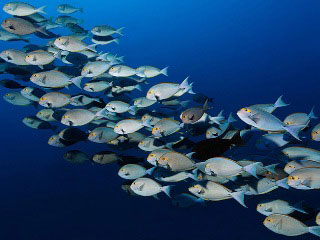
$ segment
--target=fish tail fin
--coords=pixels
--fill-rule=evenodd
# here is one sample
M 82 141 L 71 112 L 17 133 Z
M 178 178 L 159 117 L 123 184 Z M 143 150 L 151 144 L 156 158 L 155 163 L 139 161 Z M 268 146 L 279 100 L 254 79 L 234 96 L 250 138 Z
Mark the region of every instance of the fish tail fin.
M 244 199 L 245 191 L 243 190 L 239 191 L 233 192 L 230 194 L 233 199 L 234 199 L 244 207 L 247 208 L 247 207 L 244 202 Z
M 189 77 L 189 76 L 185 78 L 179 86 L 180 89 L 188 89 L 192 86 L 188 83 Z
M 117 57 L 117 60 L 121 62 L 124 62 L 124 56 L 119 56 L 121 57 Z
M 221 125 L 221 121 L 223 121 L 225 119 L 223 115 L 221 114 L 223 114 L 223 110 L 221 110 L 217 116 L 213 117 L 208 115 L 209 121 L 210 124 L 217 123 L 215 124 Z
M 93 98 L 94 101 L 99 103 L 103 103 L 103 100 L 100 98 Z
M 243 170 L 250 174 L 256 178 L 258 178 L 257 175 L 256 170 L 257 172 L 257 167 L 262 164 L 260 162 L 256 162 L 254 163 L 253 163 L 243 167 Z
M 116 31 L 117 35 L 118 34 L 122 36 L 123 36 L 122 32 L 125 27 L 122 27 L 118 29 Z
M 203 108 L 204 111 L 211 109 L 211 108 L 208 103 L 210 101 L 207 99 L 204 104 L 202 108 Z
M 173 142 L 165 144 L 166 148 L 167 148 L 172 150 L 173 148 L 173 144 L 174 146 L 175 142 Z
M 274 104 L 275 109 L 276 108 L 283 107 L 290 105 L 290 104 L 285 103 L 282 99 L 283 95 L 281 95 Z
M 190 101 L 186 100 L 187 101 L 181 101 L 180 104 L 182 108 L 186 108 Z
M 108 117 L 108 114 L 105 112 L 108 111 L 104 108 L 102 109 L 95 114 L 96 117 L 100 117 L 104 118 Z
M 195 181 L 199 181 L 198 176 L 197 178 L 198 174 L 198 170 L 196 167 L 192 172 L 187 174 L 189 178 L 193 179 Z
M 168 76 L 168 70 L 169 66 L 168 66 L 164 68 L 159 72 L 162 74 L 166 76 Z
M 204 199 L 199 197 L 195 202 L 200 204 L 202 206 L 206 206 L 206 203 Z
M 180 130 L 182 127 L 183 129 L 185 124 L 183 123 L 182 123 L 180 124 L 179 125 Z
M 311 227 L 308 227 L 308 232 L 317 236 L 320 237 L 320 226 L 315 226 Z
M 287 125 L 289 126 L 284 126 L 284 130 L 285 130 L 295 138 L 300 141 L 302 140 L 299 137 L 299 132 L 306 126 L 304 125 Z
M 53 57 L 58 58 L 56 59 L 61 59 L 61 56 L 62 50 L 57 51 L 56 53 L 54 53 Z
M 136 85 L 135 88 L 136 89 L 141 92 L 142 92 L 142 89 L 140 85 Z
M 290 188 L 288 184 L 287 183 L 287 178 L 283 178 L 283 179 L 277 181 L 276 184 L 278 186 L 283 188 L 288 189 Z
M 196 94 L 193 90 L 193 83 L 190 84 L 190 90 L 189 88 L 188 93 L 193 95 Z
M 46 7 L 47 6 L 43 6 L 37 9 L 36 10 L 37 13 L 47 14 L 44 10 Z
M 146 171 L 147 174 L 151 176 L 155 170 L 156 168 L 157 167 L 153 167 L 147 170 Z
M 137 107 L 135 106 L 131 106 L 130 105 L 129 110 L 128 112 L 132 115 L 136 115 L 137 109 Z
M 236 122 L 237 120 L 233 118 L 232 113 L 230 113 L 228 118 L 227 121 L 229 123 Z
M 95 49 L 98 44 L 92 44 L 87 47 L 87 48 L 92 51 L 95 52 L 97 52 L 97 50 Z
M 69 80 L 76 86 L 81 89 L 82 89 L 81 86 L 81 82 L 83 78 L 83 76 L 80 76 L 72 78 Z
M 308 115 L 309 119 L 316 119 L 319 117 L 315 116 L 314 111 L 314 106 L 313 106 L 309 114 Z
M 150 125 L 151 119 L 151 118 L 146 119 L 148 120 L 143 120 L 142 123 L 143 126 L 147 127 L 152 128 L 151 123 Z
M 119 38 L 115 38 L 113 41 L 117 44 L 120 44 L 120 42 Z
M 170 191 L 171 193 L 171 188 L 174 186 L 171 185 L 167 185 L 169 186 L 164 186 L 161 188 L 161 192 L 162 191 L 170 198 L 171 198 Z
M 46 31 L 46 26 L 42 26 L 38 28 L 35 30 L 47 36 L 49 36 L 49 35 Z
M 99 53 L 99 56 L 96 58 L 99 60 L 101 60 L 105 61 L 107 58 L 108 53 Z
M 309 213 L 305 211 L 303 207 L 303 201 L 301 201 L 299 202 L 292 207 L 293 209 L 299 212 L 306 214 L 307 214 Z
M 275 172 L 275 168 L 278 166 L 278 162 L 277 164 L 273 164 L 266 166 L 265 167 L 266 170 L 274 174 L 278 174 Z

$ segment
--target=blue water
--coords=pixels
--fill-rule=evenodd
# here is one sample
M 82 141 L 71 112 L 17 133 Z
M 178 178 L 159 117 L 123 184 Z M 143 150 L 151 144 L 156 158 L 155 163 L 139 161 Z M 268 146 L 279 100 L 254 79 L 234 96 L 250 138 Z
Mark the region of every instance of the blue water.
M 320 69 L 319 64 L 320 41 L 319 24 L 320 2 L 315 0 L 302 1 L 298 0 L 198 0 L 172 0 L 152 1 L 148 0 L 80 1 L 71 0 L 67 2 L 84 8 L 84 13 L 75 13 L 76 17 L 84 19 L 84 27 L 90 29 L 97 24 L 106 24 L 117 27 L 126 27 L 119 44 L 106 45 L 105 50 L 125 56 L 126 64 L 135 67 L 146 65 L 161 67 L 169 66 L 169 77 L 160 77 L 150 80 L 151 84 L 166 81 L 181 82 L 187 75 L 195 84 L 194 91 L 201 92 L 214 98 L 213 113 L 217 113 L 223 108 L 227 113 L 255 103 L 272 103 L 282 94 L 290 106 L 277 111 L 277 116 L 281 118 L 292 112 L 308 112 L 314 105 L 316 114 L 320 115 L 319 92 Z M 167 198 L 162 196 L 160 201 L 150 198 L 140 198 L 127 196 L 120 188 L 122 181 L 117 175 L 118 167 L 114 165 L 100 166 L 88 164 L 73 165 L 63 160 L 62 155 L 67 150 L 48 146 L 47 139 L 52 134 L 48 131 L 38 131 L 25 127 L 21 121 L 26 115 L 35 114 L 38 110 L 31 108 L 15 107 L 1 100 L 1 118 L 0 131 L 1 135 L 0 182 L 1 195 L 0 202 L 0 239 L 47 240 L 66 239 L 89 240 L 116 239 L 147 240 L 226 239 L 230 240 L 255 239 L 287 239 L 268 230 L 262 224 L 264 217 L 256 212 L 255 207 L 258 200 L 273 197 L 283 197 L 294 202 L 305 199 L 312 202 L 320 199 L 319 191 L 296 191 L 277 190 L 271 194 L 247 199 L 248 209 L 242 208 L 234 199 L 212 203 L 205 207 L 198 206 L 188 209 L 179 209 L 172 206 Z M 104 146 L 86 142 L 66 149 L 80 149 L 90 154 L 103 150 Z M 49 15 L 58 16 L 55 6 L 65 2 L 51 0 L 46 3 Z M 8 48 L 22 48 L 22 42 L 0 42 L 1 50 Z M 311 234 L 292 239 L 316 239 Z M 42 6 L 44 1 L 29 1 L 36 6 Z M 44 44 L 44 39 L 35 41 Z M 0 94 L 4 94 L 6 90 L 2 88 Z M 1 19 L 8 15 L 1 13 Z

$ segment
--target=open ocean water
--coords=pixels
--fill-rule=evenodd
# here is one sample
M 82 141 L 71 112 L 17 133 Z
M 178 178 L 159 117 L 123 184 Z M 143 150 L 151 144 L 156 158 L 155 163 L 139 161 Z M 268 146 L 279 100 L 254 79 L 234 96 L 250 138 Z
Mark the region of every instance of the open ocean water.
M 84 12 L 71 15 L 84 20 L 83 27 L 89 30 L 100 24 L 108 24 L 116 28 L 125 27 L 119 45 L 114 43 L 99 48 L 125 57 L 125 64 L 135 67 L 149 65 L 161 68 L 169 66 L 168 77 L 161 76 L 148 80 L 150 84 L 143 87 L 144 92 L 153 85 L 160 82 L 180 82 L 188 76 L 194 84 L 193 90 L 214 98 L 211 113 L 216 116 L 222 108 L 226 115 L 233 112 L 238 121 L 235 125 L 245 127 L 235 113 L 241 108 L 259 103 L 273 103 L 281 94 L 290 105 L 277 110 L 276 115 L 281 119 L 293 112 L 309 112 L 313 105 L 316 116 L 320 116 L 319 92 L 320 64 L 320 2 L 316 0 L 303 1 L 299 0 L 197 0 L 164 0 L 160 1 L 140 0 L 122 0 L 60 1 L 27 1 L 37 7 L 45 5 L 48 16 L 57 17 L 56 5 L 66 3 L 83 8 Z M 149 197 L 131 197 L 121 190 L 122 179 L 117 174 L 119 168 L 117 164 L 101 165 L 88 163 L 76 165 L 64 160 L 62 156 L 67 150 L 78 149 L 90 155 L 108 149 L 106 145 L 86 141 L 66 148 L 56 148 L 48 145 L 47 141 L 52 132 L 35 130 L 25 126 L 21 121 L 26 115 L 34 115 L 40 108 L 12 106 L 1 99 L 0 116 L 1 149 L 0 166 L 0 240 L 55 240 L 59 239 L 92 240 L 114 239 L 119 240 L 185 240 L 194 239 L 209 240 L 213 239 L 240 240 L 279 240 L 290 238 L 270 232 L 262 223 L 265 217 L 256 211 L 257 201 L 270 198 L 282 198 L 294 202 L 305 200 L 312 206 L 320 208 L 320 190 L 307 191 L 278 189 L 267 195 L 246 197 L 247 210 L 232 199 L 208 203 L 206 207 L 196 206 L 186 209 L 173 207 L 169 199 L 161 192 L 159 200 Z M 25 43 L 0 41 L 1 51 L 10 48 L 21 49 Z M 29 42 L 44 45 L 47 40 L 32 36 Z M 313 234 L 291 237 L 298 240 L 317 239 Z M 138 149 L 127 155 L 148 156 Z M 13 79 L 12 75 L 1 74 L 1 79 Z M 313 142 L 311 146 L 320 151 L 319 142 Z M 67 30 L 53 29 L 55 33 L 63 33 Z M 3 96 L 8 89 L 0 88 L 0 92 Z M 9 16 L 2 11 L 1 20 Z M 309 226 L 316 224 L 312 221 Z

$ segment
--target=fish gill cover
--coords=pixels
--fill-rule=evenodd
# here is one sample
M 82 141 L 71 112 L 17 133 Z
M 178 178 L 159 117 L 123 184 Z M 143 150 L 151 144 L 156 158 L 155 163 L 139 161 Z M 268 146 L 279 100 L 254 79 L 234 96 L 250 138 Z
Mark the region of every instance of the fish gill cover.
M 291 107 L 290 100 L 287 96 L 270 97 L 269 103 L 257 101 L 253 104 L 239 107 L 235 113 L 227 109 L 222 110 L 216 97 L 202 92 L 196 76 L 188 75 L 188 69 L 179 81 L 169 77 L 175 66 L 138 65 L 113 51 L 112 46 L 126 39 L 126 28 L 110 26 L 104 23 L 89 28 L 73 15 L 85 12 L 82 8 L 66 4 L 57 5 L 56 10 L 60 15 L 54 19 L 46 14 L 46 8 L 21 2 L 4 3 L 3 11 L 12 16 L 6 16 L 1 22 L 0 40 L 17 43 L 13 47 L 1 49 L 1 86 L 7 90 L 3 95 L 4 101 L 15 106 L 13 110 L 23 114 L 22 124 L 32 129 L 31 136 L 22 136 L 13 129 L 15 137 L 7 140 L 13 144 L 21 136 L 30 152 L 39 151 L 39 158 L 34 161 L 48 161 L 45 172 L 37 170 L 31 174 L 40 176 L 56 167 L 62 176 L 70 174 L 71 168 L 49 161 L 63 158 L 75 167 L 84 166 L 81 176 L 60 179 L 63 183 L 72 186 L 76 178 L 84 187 L 82 197 L 88 198 L 95 187 L 98 192 L 110 188 L 109 195 L 103 197 L 103 203 L 97 198 L 90 199 L 106 216 L 105 223 L 108 227 L 131 230 L 126 236 L 114 235 L 114 239 L 159 239 L 156 233 L 146 230 L 152 225 L 159 226 L 158 231 L 167 231 L 166 239 L 180 239 L 181 235 L 175 228 L 183 227 L 187 233 L 199 220 L 204 228 L 181 238 L 190 239 L 198 234 L 203 239 L 211 239 L 225 231 L 226 239 L 248 239 L 248 232 L 253 228 L 265 225 L 256 234 L 265 239 L 267 229 L 284 237 L 297 236 L 301 239 L 320 236 L 320 224 L 319 201 L 315 205 L 307 192 L 316 192 L 319 200 L 320 178 L 320 152 L 317 145 L 320 140 L 320 124 L 314 107 L 306 107 L 305 112 L 295 112 L 282 116 L 281 112 Z M 39 208 L 45 208 L 47 198 L 63 198 L 53 208 L 62 215 L 53 219 L 62 220 L 67 209 L 61 212 L 56 209 L 76 206 L 78 211 L 69 218 L 76 223 L 65 224 L 64 228 L 88 225 L 93 219 L 80 218 L 89 221 L 82 225 L 77 220 L 86 206 L 77 205 L 82 201 L 65 194 L 62 185 L 61 192 L 51 193 L 47 190 L 55 184 L 48 182 L 49 186 L 42 186 L 34 191 L 45 193 L 42 201 L 36 201 Z M 37 239 L 44 235 L 48 240 L 49 228 L 45 227 L 34 235 L 23 228 L 13 234 L 13 239 Z M 114 202 L 113 197 L 136 221 L 128 221 L 104 206 Z M 104 239 L 107 234 L 83 233 L 65 232 L 69 239 Z M 172 212 L 181 222 L 172 221 L 173 216 L 163 219 L 151 215 L 158 206 L 170 216 Z M 236 228 L 234 220 L 246 222 L 249 228 L 237 230 L 236 235 L 227 236 L 229 229 Z M 55 151 L 42 151 L 37 146 L 43 143 L 42 137 Z M 177 212 L 167 205 L 168 201 L 184 211 Z M 236 219 L 228 222 L 223 216 L 228 212 Z M 161 221 L 168 221 L 170 229 L 161 228 Z M 6 114 L 13 123 L 20 124 L 20 120 Z M 197 214 L 185 210 L 192 207 L 196 208 Z M 27 203 L 38 193 L 30 193 Z M 263 217 L 251 213 L 255 208 Z M 90 179 L 94 179 L 95 185 L 86 184 Z M 22 147 L 17 144 L 14 151 L 19 152 Z M 190 226 L 184 226 L 186 219 L 190 219 Z M 229 205 L 218 205 L 221 200 Z M 15 164 L 19 164 L 17 159 L 11 159 Z M 36 214 L 37 209 L 31 209 L 32 214 Z M 300 203 L 297 198 L 308 200 Z M 101 179 L 100 173 L 108 173 Z M 53 224 L 46 219 L 45 225 Z M 26 164 L 27 159 L 18 159 Z M 30 238 L 20 238 L 26 234 Z M 209 214 L 210 218 L 200 217 Z M 211 225 L 214 219 L 219 222 Z M 10 226 L 4 232 L 9 233 Z M 121 190 L 128 195 L 121 195 Z M 143 229 L 137 225 L 144 225 Z

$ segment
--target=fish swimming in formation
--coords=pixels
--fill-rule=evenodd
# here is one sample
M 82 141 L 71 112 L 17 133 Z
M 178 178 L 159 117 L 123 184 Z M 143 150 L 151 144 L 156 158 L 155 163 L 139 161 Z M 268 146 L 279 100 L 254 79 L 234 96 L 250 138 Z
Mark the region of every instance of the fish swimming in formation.
M 244 197 L 249 195 L 253 202 L 255 196 L 261 196 L 256 208 L 259 213 L 267 216 L 263 224 L 272 231 L 285 236 L 299 236 L 308 232 L 320 237 L 320 226 L 308 227 L 304 223 L 311 220 L 320 225 L 320 214 L 316 208 L 311 211 L 302 204 L 281 199 L 267 200 L 262 195 L 281 189 L 300 191 L 320 189 L 320 151 L 312 147 L 320 138 L 320 126 L 312 108 L 310 113 L 294 112 L 281 120 L 275 110 L 288 106 L 280 96 L 274 103 L 252 105 L 238 110 L 237 115 L 246 125 L 243 129 L 230 112 L 226 118 L 210 96 L 193 90 L 194 86 L 187 77 L 181 82 L 155 82 L 157 78 L 167 78 L 169 68 L 144 64 L 139 66 L 129 62 L 124 63 L 124 57 L 112 52 L 104 52 L 105 45 L 120 43 L 124 29 L 102 24 L 86 27 L 82 26 L 83 20 L 76 17 L 77 12 L 83 13 L 83 8 L 64 3 L 55 8 L 61 15 L 55 18 L 45 16 L 44 7 L 36 7 L 22 1 L 4 4 L 3 11 L 12 15 L 1 22 L 0 41 L 17 41 L 17 48 L 2 49 L 0 55 L 0 73 L 14 75 L 0 81 L 0 86 L 11 90 L 3 95 L 3 100 L 15 106 L 34 106 L 40 109 L 23 109 L 29 113 L 21 118 L 23 124 L 35 131 L 43 130 L 43 134 L 48 133 L 46 140 L 51 147 L 68 148 L 62 158 L 70 163 L 77 164 L 111 165 L 118 170 L 118 176 L 124 180 L 120 187 L 131 196 L 156 196 L 162 192 L 167 195 L 174 206 L 185 208 L 197 205 L 209 205 L 216 201 L 233 199 L 245 207 Z M 98 143 L 105 150 L 96 152 L 91 156 L 78 147 Z M 45 43 L 34 41 L 35 37 L 41 38 Z M 211 105 L 216 113 L 211 115 Z

